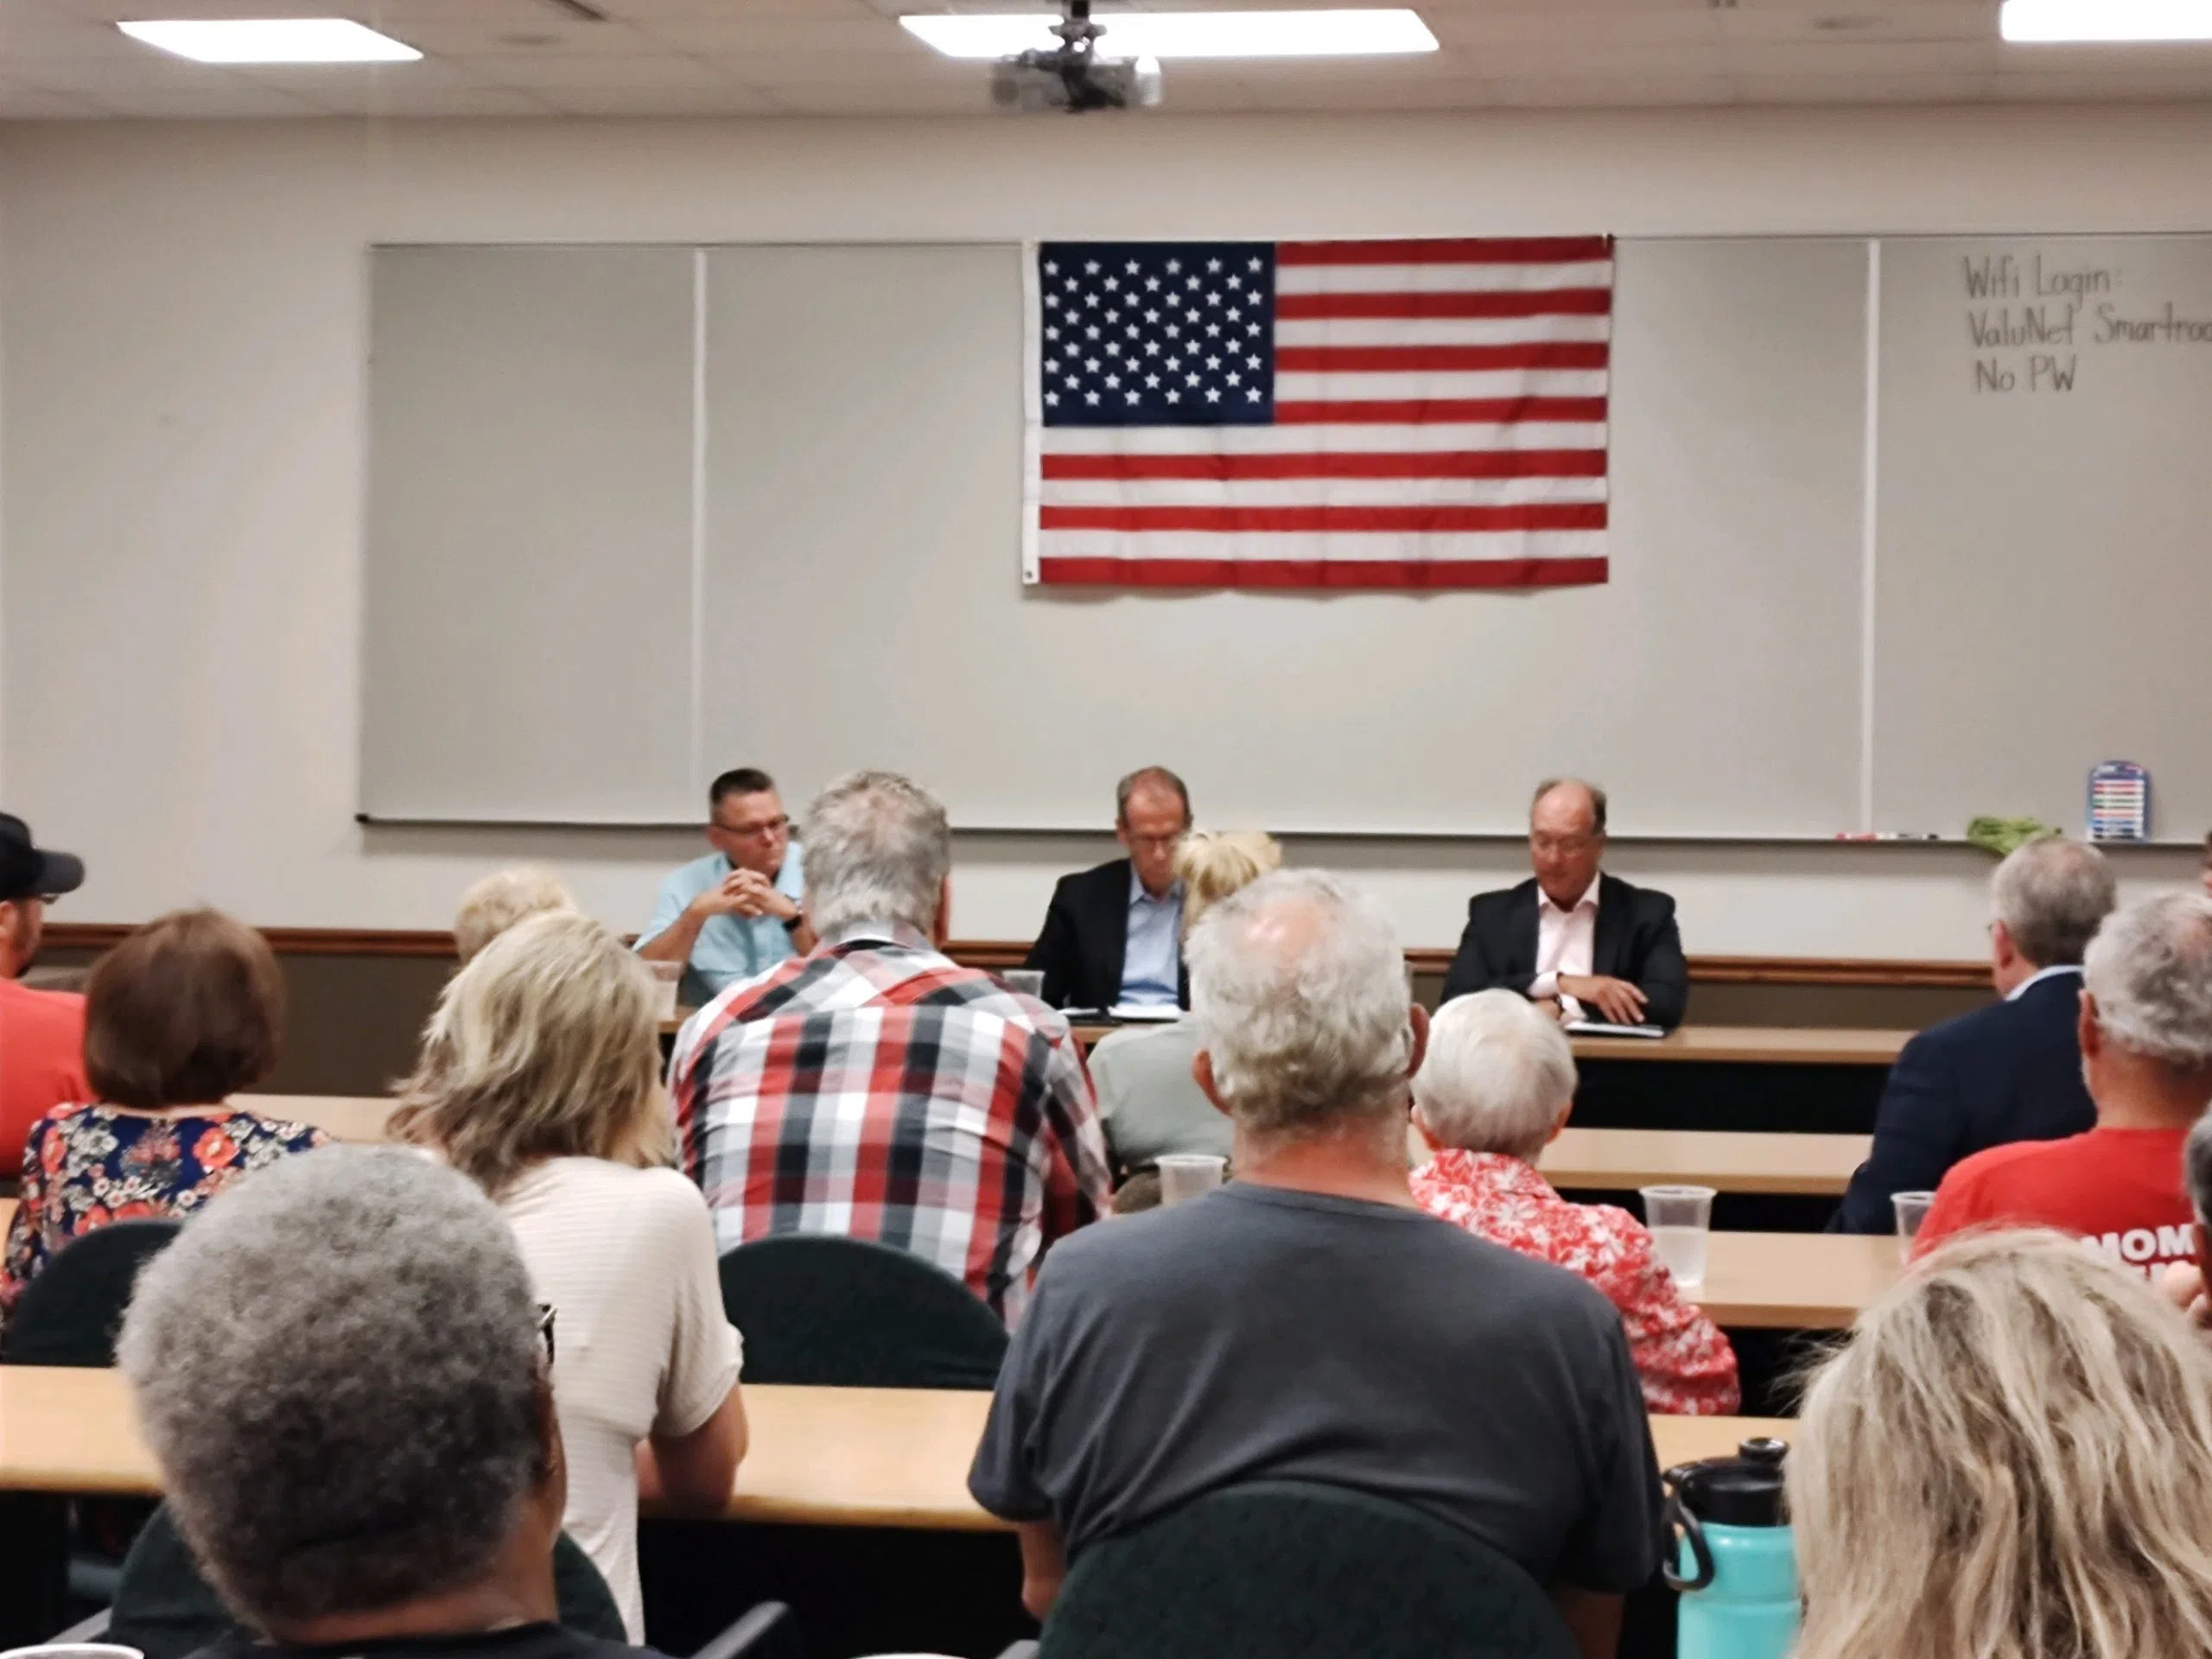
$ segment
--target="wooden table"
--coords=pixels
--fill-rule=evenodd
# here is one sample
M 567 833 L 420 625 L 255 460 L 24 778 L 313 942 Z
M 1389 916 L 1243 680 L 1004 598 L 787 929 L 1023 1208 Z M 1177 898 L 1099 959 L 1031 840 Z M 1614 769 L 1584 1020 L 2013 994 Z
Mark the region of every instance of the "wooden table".
M 751 1441 L 727 1515 L 731 1519 L 785 1523 L 962 1530 L 998 1530 L 1003 1524 L 977 1508 L 966 1491 L 966 1477 L 990 1399 L 981 1392 L 821 1389 L 753 1385 L 744 1389 Z M 124 1382 L 118 1372 L 0 1367 L 0 1491 L 83 1495 L 158 1495 L 159 1474 L 137 1430 Z M 1787 1439 L 1794 1426 L 1781 1420 L 1653 1417 L 1650 1425 L 1661 1465 L 1732 1452 L 1740 1440 L 1765 1434 Z
M 1914 1033 L 1910 1031 L 1839 1028 L 1750 1027 L 1683 1026 L 1662 1039 L 1576 1036 L 1571 1039 L 1576 1058 L 1682 1063 L 1889 1066 Z
M 1861 1310 L 1889 1289 L 1902 1272 L 1897 1242 L 1893 1236 L 1717 1231 L 1711 1235 L 1707 1278 L 1687 1293 L 1718 1325 L 1742 1328 L 1837 1331 L 1849 1326 Z
M 1615 1191 L 1662 1184 L 1699 1184 L 1723 1192 L 1840 1197 L 1852 1175 L 1870 1154 L 1871 1136 L 1784 1133 L 1570 1128 L 1545 1150 L 1538 1166 L 1554 1186 Z

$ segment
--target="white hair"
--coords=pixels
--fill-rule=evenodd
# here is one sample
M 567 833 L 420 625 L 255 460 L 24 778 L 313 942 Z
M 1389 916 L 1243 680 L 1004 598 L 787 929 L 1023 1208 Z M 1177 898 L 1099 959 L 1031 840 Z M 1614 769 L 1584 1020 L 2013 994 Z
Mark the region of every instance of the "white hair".
M 279 1160 L 226 1189 L 143 1274 L 123 1326 L 117 1354 L 183 1536 L 232 1610 L 261 1630 L 343 1613 L 369 1612 L 477 1582 L 490 1571 L 530 1493 L 547 1476 L 537 1319 L 531 1280 L 510 1225 L 491 1201 L 465 1177 L 410 1150 L 337 1146 Z
M 1193 1010 L 1221 1096 L 1239 1125 L 1262 1132 L 1324 1132 L 1345 1121 L 1401 1109 L 1413 1039 L 1402 950 L 1391 929 L 1370 901 L 1325 872 L 1294 869 L 1267 874 L 1209 909 L 1192 933 L 1187 947 Z
M 2098 1024 L 2108 1037 L 2122 1047 L 2189 1071 L 2212 1065 L 2212 899 L 2196 893 L 2173 893 L 2144 900 L 2112 913 L 2091 940 L 2084 961 L 2084 985 L 2096 1003 Z
M 901 775 L 876 770 L 847 773 L 827 786 L 810 806 L 804 834 L 804 862 L 809 918 L 822 936 L 859 923 L 898 923 L 927 933 L 937 920 L 942 888 L 950 865 L 950 835 L 944 809 L 930 793 Z
M 1443 1142 L 1466 1151 L 1498 1153 L 1531 1160 L 1541 1150 L 1575 1090 L 1576 1074 L 1571 1047 L 1557 1021 L 1544 1015 L 1526 997 L 1500 988 L 1453 999 L 1432 1018 L 1428 1050 L 1412 1085 L 1414 1103 L 1425 1124 Z
M 575 901 L 556 874 L 543 866 L 520 866 L 493 873 L 474 883 L 462 895 L 454 925 L 456 953 L 462 963 L 467 963 L 498 936 L 526 918 L 541 912 L 575 911 Z
M 2118 902 L 2116 880 L 2109 863 L 2097 848 L 2056 835 L 2031 840 L 2013 850 L 1999 865 L 1992 878 L 1992 907 L 1994 918 L 2004 925 L 2019 952 L 2038 968 L 2079 963 L 2092 937 Z

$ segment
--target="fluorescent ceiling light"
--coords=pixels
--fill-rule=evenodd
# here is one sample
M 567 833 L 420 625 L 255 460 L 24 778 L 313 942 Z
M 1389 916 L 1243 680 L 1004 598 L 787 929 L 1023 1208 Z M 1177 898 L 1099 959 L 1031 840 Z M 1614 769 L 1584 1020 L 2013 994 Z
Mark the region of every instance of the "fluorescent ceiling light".
M 2015 42 L 2212 41 L 2212 0 L 2004 0 L 2000 26 L 2003 39 Z
M 351 20 L 340 18 L 123 21 L 117 25 L 124 33 L 150 46 L 199 62 L 228 64 L 281 64 L 408 61 L 422 58 L 420 51 Z
M 1101 54 L 1119 58 L 1239 58 L 1341 56 L 1422 53 L 1438 50 L 1437 39 L 1410 9 L 1279 11 L 1127 12 L 1093 18 L 1105 31 L 1099 43 Z M 1061 20 L 1056 14 L 907 15 L 899 20 L 906 29 L 946 56 L 992 60 L 1032 48 L 1051 49 L 1060 43 L 1050 29 Z

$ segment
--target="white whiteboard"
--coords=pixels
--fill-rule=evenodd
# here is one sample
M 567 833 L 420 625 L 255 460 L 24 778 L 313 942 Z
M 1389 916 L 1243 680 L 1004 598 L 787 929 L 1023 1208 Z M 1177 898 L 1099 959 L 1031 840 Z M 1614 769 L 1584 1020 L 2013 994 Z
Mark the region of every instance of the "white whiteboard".
M 492 442 L 442 418 L 436 397 L 372 365 L 372 590 L 382 589 L 367 661 L 364 810 L 377 816 L 604 820 L 622 811 L 588 776 L 601 754 L 623 751 L 639 818 L 696 817 L 644 804 L 693 796 L 725 765 L 765 764 L 798 795 L 849 765 L 894 766 L 929 782 L 963 826 L 1049 829 L 1097 826 L 1118 772 L 1154 760 L 1185 772 L 1209 821 L 1311 830 L 1465 834 L 1513 829 L 1538 776 L 1575 769 L 1610 784 L 1624 833 L 1825 836 L 1857 820 L 1860 702 L 1859 505 L 1864 488 L 1865 246 L 1849 240 L 1625 242 L 1618 251 L 1614 394 L 1612 582 L 1603 587 L 1532 594 L 1112 594 L 1024 588 L 1020 579 L 1021 321 L 1020 250 L 1011 245 L 734 247 L 697 252 L 696 284 L 652 324 L 655 340 L 696 328 L 701 423 L 666 439 L 700 456 L 697 475 L 657 482 L 655 547 L 690 513 L 700 597 L 696 646 L 665 606 L 676 566 L 601 542 L 560 550 L 594 572 L 580 588 L 649 623 L 592 682 L 608 704 L 587 725 L 548 706 L 568 745 L 438 738 L 414 750 L 404 734 L 428 718 L 467 725 L 480 707 L 512 719 L 563 647 L 605 639 L 598 615 L 523 620 L 553 631 L 505 654 L 496 635 L 456 650 L 441 590 L 399 534 L 438 519 L 457 486 L 442 471 L 395 475 L 385 457 Z M 457 334 L 435 285 L 391 283 L 386 264 L 412 249 L 374 255 L 378 339 Z M 484 488 L 543 491 L 534 520 L 565 521 L 564 489 L 605 493 L 590 470 L 499 467 Z M 536 555 L 477 520 L 480 536 L 437 539 L 442 565 L 476 563 L 488 588 Z M 589 260 L 600 251 L 443 249 L 442 261 Z M 517 370 L 498 352 L 454 371 L 497 385 Z M 696 707 L 670 716 L 665 696 L 678 668 L 696 685 Z M 691 720 L 701 734 L 686 777 L 670 771 Z M 600 336 L 557 315 L 569 352 Z M 602 337 L 618 353 L 637 316 Z
M 1954 832 L 1973 814 L 2026 815 L 2079 830 L 2088 770 L 2108 758 L 2139 761 L 2154 774 L 2153 834 L 2193 839 L 2212 821 L 2212 769 L 2202 765 L 2211 702 L 2205 646 L 2212 632 L 2212 470 L 2204 455 L 2212 424 L 2212 238 L 2016 238 L 1889 241 L 1883 245 L 1875 755 L 1876 818 L 1884 829 Z

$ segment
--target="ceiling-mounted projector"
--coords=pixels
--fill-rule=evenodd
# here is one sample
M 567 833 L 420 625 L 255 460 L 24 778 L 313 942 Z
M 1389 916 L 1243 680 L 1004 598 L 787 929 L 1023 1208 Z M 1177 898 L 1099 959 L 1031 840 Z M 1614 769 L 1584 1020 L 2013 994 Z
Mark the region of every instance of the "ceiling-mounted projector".
M 1103 55 L 1098 48 L 1109 31 L 1090 20 L 1090 0 L 1067 0 L 1064 21 L 1051 29 L 1062 43 L 1054 48 L 1032 48 L 995 62 L 991 73 L 993 103 L 1003 110 L 1024 113 L 1053 111 L 1077 114 L 1100 109 L 1156 106 L 1162 100 L 1163 79 L 1157 60 L 1147 58 L 1128 59 Z

